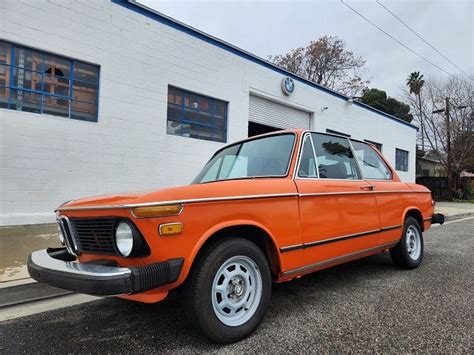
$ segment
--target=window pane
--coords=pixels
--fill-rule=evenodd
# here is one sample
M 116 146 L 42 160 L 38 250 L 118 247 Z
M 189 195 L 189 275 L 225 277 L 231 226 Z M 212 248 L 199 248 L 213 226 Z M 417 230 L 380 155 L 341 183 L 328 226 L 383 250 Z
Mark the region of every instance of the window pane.
M 97 104 L 76 101 L 72 101 L 71 112 L 71 118 L 88 121 L 91 121 L 96 122 L 97 120 Z
M 68 117 L 69 115 L 69 106 L 70 100 L 49 96 L 43 95 L 43 113 L 47 114 L 51 114 L 61 116 Z
M 211 112 L 212 108 L 212 103 L 211 99 L 202 97 L 199 101 L 199 110 L 209 112 Z
M 191 108 L 195 109 L 199 109 L 199 99 L 198 95 L 187 93 L 185 96 L 184 101 L 184 105 Z
M 167 114 L 168 119 L 174 121 L 179 121 L 180 119 L 180 117 L 181 109 L 173 105 L 168 105 L 168 109 Z
M 212 117 L 210 113 L 202 112 L 201 111 L 198 115 L 199 119 L 199 123 L 205 124 L 208 125 L 213 125 L 213 121 Z
M 0 87 L 0 108 L 7 108 L 8 106 L 9 89 L 4 87 Z
M 98 83 L 98 74 L 99 68 L 96 66 L 91 65 L 84 63 L 74 61 L 74 68 L 73 79 L 75 80 L 79 80 L 88 82 L 96 84 Z
M 42 79 L 43 75 L 39 73 L 30 71 L 23 69 L 13 69 L 13 86 L 20 88 L 28 89 L 30 90 L 41 91 L 42 85 Z
M 69 60 L 60 58 L 55 56 L 46 55 L 44 56 L 43 71 L 44 73 L 61 77 L 68 78 L 70 77 L 70 69 L 71 61 Z
M 213 128 L 203 126 L 199 126 L 199 138 L 206 140 L 214 140 L 212 139 L 213 135 Z
M 310 137 L 311 136 L 307 135 L 304 142 L 303 149 L 301 155 L 299 168 L 298 173 L 298 177 L 310 177 L 312 178 L 317 177 L 315 159 Z
M 216 107 L 215 112 L 217 115 L 224 116 L 226 115 L 227 103 L 222 101 L 216 101 Z
M 363 178 L 370 179 L 376 179 L 391 180 L 391 173 L 387 166 L 376 152 L 369 145 L 355 141 L 351 141 L 362 172 Z
M 184 116 L 184 120 L 187 121 L 198 122 L 199 120 L 199 116 L 198 111 L 192 110 L 188 108 L 185 108 Z
M 403 171 L 408 171 L 408 151 L 406 151 L 396 148 L 396 170 Z
M 182 92 L 179 90 L 175 88 L 170 87 L 169 89 L 168 96 L 168 102 L 171 103 L 178 105 L 181 105 L 182 103 Z
M 10 104 L 10 108 L 22 111 L 41 113 L 41 95 L 36 94 L 27 92 L 20 90 L 11 90 Z
M 5 42 L 0 41 L 0 64 L 11 64 L 11 45 Z
M 97 86 L 93 84 L 86 83 L 80 82 L 73 82 L 72 99 L 75 100 L 88 102 L 93 103 L 97 102 Z
M 346 179 L 358 179 L 360 178 L 357 167 L 357 164 L 352 153 L 348 140 L 341 137 L 330 136 L 325 134 L 320 134 L 312 133 L 313 141 L 315 147 L 318 164 L 319 176 L 321 178 Z
M 294 134 L 282 134 L 260 138 L 233 145 L 222 150 L 209 161 L 200 173 L 194 180 L 193 183 L 198 183 L 208 181 L 210 174 L 208 174 L 209 170 L 215 169 L 215 164 L 222 159 L 225 164 L 221 164 L 221 169 L 216 180 L 222 180 L 240 178 L 256 177 L 275 176 L 282 176 L 286 175 L 291 156 L 295 138 Z
M 59 77 L 45 74 L 43 78 L 44 82 L 43 87 L 43 92 L 48 94 L 69 97 L 69 80 Z
M 225 117 L 215 116 L 214 117 L 216 127 L 223 129 L 225 128 Z
M 225 142 L 226 141 L 226 137 L 225 132 L 224 130 L 214 130 L 213 135 L 213 141 L 221 142 Z
M 39 71 L 43 72 L 43 55 L 39 52 L 22 48 L 15 47 L 15 66 L 31 70 Z
M 0 64 L 0 86 L 9 86 L 10 84 L 10 66 L 8 66 Z

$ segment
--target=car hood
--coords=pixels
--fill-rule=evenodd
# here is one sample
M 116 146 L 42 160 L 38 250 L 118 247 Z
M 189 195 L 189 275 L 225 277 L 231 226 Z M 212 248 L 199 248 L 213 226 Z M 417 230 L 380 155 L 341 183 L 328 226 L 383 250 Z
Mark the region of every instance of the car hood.
M 60 206 L 58 209 L 76 207 L 80 208 L 95 207 L 121 207 L 125 205 L 147 204 L 151 203 L 176 202 L 185 202 L 189 200 L 212 198 L 218 198 L 275 194 L 282 194 L 297 193 L 296 188 L 291 179 L 282 178 L 278 179 L 272 178 L 260 178 L 256 179 L 231 180 L 200 184 L 188 185 L 169 188 L 134 192 L 103 195 L 72 200 Z

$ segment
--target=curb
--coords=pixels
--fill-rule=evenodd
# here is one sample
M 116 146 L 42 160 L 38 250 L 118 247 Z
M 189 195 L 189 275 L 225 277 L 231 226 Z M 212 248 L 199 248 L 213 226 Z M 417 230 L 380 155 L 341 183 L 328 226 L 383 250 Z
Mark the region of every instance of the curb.
M 468 212 L 466 213 L 459 214 L 453 215 L 449 215 L 445 216 L 445 221 L 452 221 L 465 218 L 472 217 L 474 216 L 474 212 Z
M 3 284 L 0 284 L 0 309 L 23 304 L 35 301 L 43 300 L 67 295 L 75 293 L 74 292 L 53 287 L 46 284 L 36 282 L 32 279 L 23 279 L 25 280 L 14 281 Z

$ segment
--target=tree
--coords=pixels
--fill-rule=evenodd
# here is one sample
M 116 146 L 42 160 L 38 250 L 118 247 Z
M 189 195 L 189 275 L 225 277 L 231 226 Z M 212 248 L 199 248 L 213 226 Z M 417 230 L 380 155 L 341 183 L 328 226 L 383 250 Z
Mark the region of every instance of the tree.
M 420 100 L 416 99 L 410 92 L 406 92 L 407 99 L 412 107 L 420 107 L 420 115 L 418 119 L 423 120 L 425 137 L 429 145 L 439 160 L 446 168 L 448 179 L 448 194 L 450 198 L 456 193 L 459 180 L 459 175 L 464 169 L 469 169 L 474 149 L 474 136 L 473 132 L 474 124 L 473 99 L 473 85 L 463 78 L 454 77 L 444 80 L 428 79 L 424 85 L 425 89 L 420 94 Z
M 423 75 L 420 75 L 420 72 L 413 72 L 407 77 L 406 83 L 409 88 L 409 92 L 415 96 L 417 100 L 416 103 L 417 103 L 416 112 L 418 113 L 421 132 L 421 150 L 425 151 L 424 132 L 424 126 L 422 116 L 420 112 L 422 104 L 421 103 L 421 91 L 423 86 L 425 82 L 423 79 Z
M 387 96 L 385 91 L 374 88 L 364 91 L 360 101 L 368 105 L 386 113 L 392 115 L 401 119 L 407 122 L 412 122 L 413 117 L 410 113 L 410 106 L 393 98 Z
M 369 81 L 361 78 L 360 74 L 364 69 L 366 61 L 361 57 L 356 57 L 353 52 L 346 49 L 345 41 L 337 37 L 325 36 L 315 41 L 311 41 L 308 46 L 296 48 L 285 54 L 276 55 L 268 57 L 269 61 L 280 67 L 311 81 L 351 96 L 355 96 L 362 92 L 367 86 Z

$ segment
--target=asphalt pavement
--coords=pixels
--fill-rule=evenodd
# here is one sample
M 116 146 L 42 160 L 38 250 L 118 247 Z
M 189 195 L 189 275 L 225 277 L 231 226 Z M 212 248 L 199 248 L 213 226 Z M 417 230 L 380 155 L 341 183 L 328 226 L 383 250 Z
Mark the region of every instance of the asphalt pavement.
M 394 268 L 388 254 L 381 254 L 313 274 L 294 281 L 273 286 L 272 301 L 263 324 L 249 337 L 237 343 L 224 346 L 212 344 L 197 334 L 189 324 L 189 320 L 181 307 L 179 294 L 173 295 L 163 302 L 149 305 L 111 298 L 103 299 L 7 321 L 0 323 L 0 353 L 65 352 L 93 352 L 149 353 L 168 351 L 191 352 L 249 352 L 253 353 L 324 352 L 383 352 L 474 353 L 474 274 L 474 218 L 433 228 L 425 234 L 425 253 L 422 265 L 418 269 L 407 271 Z

